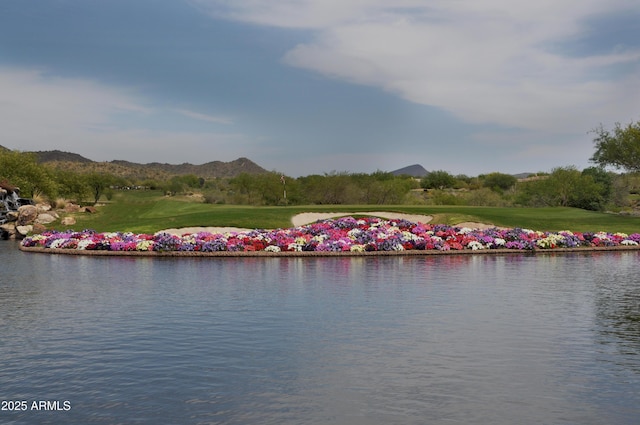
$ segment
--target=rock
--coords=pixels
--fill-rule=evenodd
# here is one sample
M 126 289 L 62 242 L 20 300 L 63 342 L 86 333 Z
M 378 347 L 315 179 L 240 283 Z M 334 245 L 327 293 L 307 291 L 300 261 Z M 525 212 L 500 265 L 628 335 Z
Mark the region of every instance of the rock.
M 64 211 L 67 212 L 79 212 L 81 208 L 79 205 L 71 203 L 69 203 L 64 207 Z
M 87 213 L 96 213 L 97 211 L 96 207 L 88 206 L 83 208 L 83 211 Z
M 37 208 L 33 205 L 24 205 L 18 208 L 18 214 L 17 225 L 22 226 L 34 223 L 38 215 Z
M 16 236 L 19 236 L 17 235 L 18 233 L 22 238 L 31 232 L 33 228 L 33 225 L 25 225 L 23 226 L 20 225 L 16 226 L 16 231 L 17 233 Z
M 8 222 L 12 222 L 17 220 L 18 218 L 18 212 L 16 211 L 8 211 L 6 215 L 6 221 Z
M 42 213 L 37 216 L 35 223 L 42 224 L 48 224 L 55 221 L 57 218 L 51 214 L 47 213 Z
M 50 211 L 52 208 L 50 204 L 46 203 L 40 203 L 36 205 L 39 211 L 44 212 Z
M 44 225 L 39 223 L 35 223 L 33 226 L 31 233 L 34 234 L 40 234 L 46 231 L 47 230 L 45 226 Z
M 76 224 L 76 222 L 75 218 L 68 216 L 66 217 L 65 217 L 61 220 L 61 224 L 64 226 L 70 226 Z
M 15 225 L 11 223 L 12 224 L 6 224 L 0 225 L 0 233 L 2 233 L 2 237 L 5 239 L 15 239 L 16 232 Z

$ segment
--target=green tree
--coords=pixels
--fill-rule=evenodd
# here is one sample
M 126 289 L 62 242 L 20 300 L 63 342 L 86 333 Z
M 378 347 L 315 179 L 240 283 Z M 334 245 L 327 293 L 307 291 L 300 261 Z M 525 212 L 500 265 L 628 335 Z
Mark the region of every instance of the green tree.
M 596 151 L 590 160 L 602 166 L 611 166 L 633 172 L 640 172 L 640 121 L 623 126 L 619 123 L 616 123 L 612 131 L 608 131 L 601 125 L 592 131 L 596 136 L 594 140 Z
M 338 172 L 334 171 L 323 175 L 312 175 L 298 178 L 300 194 L 306 202 L 314 204 L 337 204 L 358 203 L 362 195 L 360 190 L 356 181 L 352 176 L 345 172 Z
M 600 194 L 603 198 L 603 202 L 609 201 L 613 194 L 613 186 L 615 178 L 615 174 L 608 172 L 604 168 L 600 167 L 589 167 L 582 170 L 582 176 L 591 176 L 593 181 L 601 185 L 602 189 Z
M 499 192 L 503 192 L 510 189 L 517 183 L 517 179 L 515 176 L 498 172 L 494 172 L 486 175 L 479 176 L 482 182 L 483 186 L 492 190 Z
M 59 191 L 59 195 L 66 198 L 71 199 L 78 203 L 82 201 L 89 193 L 90 189 L 84 177 L 76 172 L 60 169 L 54 171 L 54 178 L 58 185 Z
M 592 175 L 582 173 L 573 166 L 555 168 L 548 177 L 518 185 L 519 189 L 517 199 L 519 203 L 531 206 L 564 206 L 595 210 L 601 209 L 605 201 L 603 194 L 603 185 L 595 181 Z
M 47 167 L 38 163 L 34 154 L 8 150 L 0 150 L 0 181 L 5 180 L 9 183 L 20 188 L 22 197 L 32 197 L 40 193 L 52 200 L 57 194 L 57 185 L 53 179 L 51 170 Z
M 114 176 L 108 174 L 93 172 L 84 175 L 83 177 L 90 190 L 91 194 L 93 198 L 94 204 L 97 203 L 104 192 L 110 185 L 114 184 L 115 180 Z
M 231 190 L 234 194 L 234 201 L 237 203 L 243 203 L 242 198 L 244 198 L 248 204 L 252 205 L 257 198 L 258 186 L 257 180 L 255 175 L 247 173 L 242 173 L 231 179 L 229 182 Z
M 449 173 L 443 170 L 438 170 L 431 172 L 421 179 L 421 187 L 425 189 L 438 189 L 442 190 L 446 188 L 450 188 L 454 186 L 456 182 L 455 177 Z
M 282 173 L 272 172 L 256 175 L 256 189 L 261 201 L 262 205 L 276 205 L 284 203 L 284 194 L 285 186 L 287 183 L 286 177 L 284 186 L 281 180 Z M 288 184 L 289 186 L 288 191 L 291 196 L 292 180 L 289 180 Z

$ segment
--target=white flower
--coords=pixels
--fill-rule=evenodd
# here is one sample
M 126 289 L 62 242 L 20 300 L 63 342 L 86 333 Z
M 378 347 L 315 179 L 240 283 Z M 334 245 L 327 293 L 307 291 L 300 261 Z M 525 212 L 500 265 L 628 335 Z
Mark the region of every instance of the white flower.
M 475 241 L 470 241 L 467 246 L 467 248 L 469 248 L 473 250 L 479 250 L 484 249 L 484 247 L 481 242 Z
M 288 244 L 288 250 L 298 251 L 298 252 L 302 251 L 302 246 L 296 243 L 292 243 Z
M 82 250 L 84 250 L 89 246 L 93 244 L 93 241 L 89 239 L 82 239 L 84 240 L 80 240 L 78 243 L 77 249 Z
M 507 243 L 506 242 L 504 239 L 500 238 L 495 238 L 494 240 L 494 244 L 497 246 L 503 246 Z
M 143 241 L 139 241 L 136 245 L 136 250 L 141 251 L 147 251 L 151 250 L 149 248 L 153 245 L 153 241 L 149 240 L 141 240 Z
M 416 241 L 422 238 L 408 231 L 403 231 L 402 234 L 403 239 L 407 240 Z
M 281 251 L 280 247 L 273 245 L 268 245 L 264 250 L 264 251 L 269 252 L 279 252 Z
M 63 244 L 65 240 L 63 239 L 56 239 L 51 243 L 50 248 L 58 248 Z
M 636 246 L 639 244 L 636 241 L 630 240 L 627 239 L 627 240 L 620 241 L 621 245 L 632 246 Z

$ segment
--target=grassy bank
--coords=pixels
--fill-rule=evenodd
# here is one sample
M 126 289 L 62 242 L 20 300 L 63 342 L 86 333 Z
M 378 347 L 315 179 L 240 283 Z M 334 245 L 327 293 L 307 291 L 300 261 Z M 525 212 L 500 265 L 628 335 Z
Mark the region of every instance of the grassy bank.
M 570 230 L 583 232 L 592 231 L 601 231 L 632 233 L 640 232 L 640 217 L 632 217 L 568 208 L 514 208 L 447 206 L 419 206 L 397 205 L 391 206 L 369 205 L 318 205 L 287 207 L 258 207 L 231 205 L 215 205 L 196 202 L 187 198 L 166 198 L 156 191 L 116 193 L 112 201 L 103 206 L 94 214 L 75 214 L 76 221 L 75 229 L 93 229 L 97 231 L 130 231 L 138 233 L 153 233 L 161 229 L 200 226 L 228 226 L 248 228 L 282 228 L 291 226 L 291 218 L 297 214 L 307 212 L 345 212 L 353 214 L 360 212 L 387 211 L 411 214 L 421 214 L 434 216 L 432 222 L 453 225 L 466 221 L 482 222 L 504 227 L 517 227 L 549 231 Z

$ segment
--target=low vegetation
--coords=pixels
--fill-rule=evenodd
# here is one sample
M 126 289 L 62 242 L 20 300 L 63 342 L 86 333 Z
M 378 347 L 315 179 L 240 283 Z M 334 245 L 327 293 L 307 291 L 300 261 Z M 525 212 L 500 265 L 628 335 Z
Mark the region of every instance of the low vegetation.
M 605 230 L 612 232 L 635 233 L 640 229 L 640 217 L 604 213 L 567 207 L 522 208 L 502 207 L 387 205 L 383 208 L 371 205 L 308 205 L 259 207 L 236 205 L 214 205 L 195 201 L 188 197 L 168 197 L 159 191 L 125 192 L 116 193 L 112 201 L 105 203 L 95 214 L 79 213 L 73 214 L 77 221 L 75 229 L 89 228 L 98 231 L 130 231 L 140 233 L 153 233 L 162 229 L 200 226 L 205 227 L 213 226 L 269 229 L 291 227 L 291 220 L 296 214 L 308 212 L 342 212 L 355 216 L 366 212 L 385 211 L 433 216 L 433 222 L 452 225 L 469 221 L 487 223 L 502 227 L 515 227 L 553 231 L 568 230 L 585 232 Z
M 421 179 L 379 171 L 370 174 L 337 172 L 293 178 L 277 172 L 243 173 L 230 177 L 215 177 L 193 174 L 172 174 L 163 169 L 164 174 L 123 175 L 113 163 L 108 168 L 82 163 L 80 168 L 38 162 L 36 154 L 0 149 L 0 180 L 21 187 L 21 196 L 48 200 L 53 206 L 71 202 L 83 205 L 103 203 L 97 214 L 77 217 L 79 226 L 100 231 L 128 230 L 149 232 L 170 227 L 203 226 L 231 226 L 257 228 L 289 227 L 291 217 L 299 212 L 342 211 L 352 213 L 381 210 L 434 215 L 438 221 L 448 225 L 463 221 L 479 221 L 507 227 L 525 227 L 542 230 L 612 231 L 635 232 L 640 228 L 640 124 L 631 124 L 627 127 L 618 126 L 611 133 L 602 128 L 595 130 L 596 153 L 592 159 L 598 166 L 579 170 L 571 165 L 520 178 L 497 172 L 477 176 L 453 175 L 443 170 L 432 171 Z M 606 170 L 605 166 L 617 167 L 626 172 L 618 173 Z

